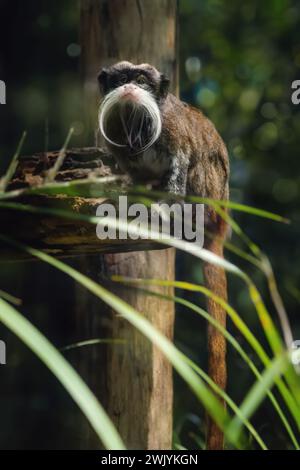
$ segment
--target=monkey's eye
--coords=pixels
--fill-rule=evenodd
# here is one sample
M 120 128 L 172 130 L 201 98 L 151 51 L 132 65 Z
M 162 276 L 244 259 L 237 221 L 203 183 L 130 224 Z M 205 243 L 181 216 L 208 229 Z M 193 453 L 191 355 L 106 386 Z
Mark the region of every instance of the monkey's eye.
M 147 81 L 146 77 L 142 74 L 138 75 L 135 79 L 136 83 L 140 84 L 144 84 L 148 82 Z
M 117 81 L 118 84 L 121 85 L 125 84 L 126 83 L 128 79 L 127 75 L 123 74 L 124 75 L 119 75 Z

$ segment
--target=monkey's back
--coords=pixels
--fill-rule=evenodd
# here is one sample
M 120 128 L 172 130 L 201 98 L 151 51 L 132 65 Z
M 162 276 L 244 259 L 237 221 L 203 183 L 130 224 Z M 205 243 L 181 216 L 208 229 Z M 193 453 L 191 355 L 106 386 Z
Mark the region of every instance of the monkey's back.
M 189 167 L 187 181 L 187 194 L 194 194 L 215 199 L 227 199 L 228 195 L 229 163 L 227 150 L 223 141 L 212 122 L 199 110 L 178 99 L 174 95 L 169 94 L 162 109 L 163 129 L 161 138 L 168 147 L 171 153 L 177 153 L 180 158 L 188 159 L 189 163 Z

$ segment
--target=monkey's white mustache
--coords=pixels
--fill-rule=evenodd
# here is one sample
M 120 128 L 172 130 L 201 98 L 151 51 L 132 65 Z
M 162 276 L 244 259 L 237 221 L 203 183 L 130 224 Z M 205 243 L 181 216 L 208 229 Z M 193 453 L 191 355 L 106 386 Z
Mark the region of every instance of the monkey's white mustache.
M 99 109 L 99 129 L 105 139 L 112 145 L 119 147 L 124 147 L 128 146 L 132 149 L 136 147 L 138 148 L 137 154 L 150 148 L 160 136 L 162 127 L 160 112 L 157 103 L 150 93 L 139 87 L 133 91 L 138 100 L 130 100 L 130 114 L 128 114 L 128 101 L 124 92 L 124 87 L 119 87 L 113 90 L 104 97 Z M 118 143 L 109 138 L 107 134 L 107 124 L 110 117 L 116 110 L 119 112 L 120 120 L 126 137 L 127 143 L 123 144 Z M 149 131 L 148 141 L 144 144 L 142 132 L 146 124 Z

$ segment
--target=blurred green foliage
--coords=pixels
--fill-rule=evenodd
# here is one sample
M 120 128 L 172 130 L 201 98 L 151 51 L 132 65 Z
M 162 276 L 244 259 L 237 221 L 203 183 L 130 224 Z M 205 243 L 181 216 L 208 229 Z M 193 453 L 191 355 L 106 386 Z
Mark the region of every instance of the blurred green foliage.
M 300 254 L 299 236 L 300 208 L 300 187 L 298 150 L 300 141 L 300 108 L 291 103 L 291 82 L 300 77 L 300 6 L 298 2 L 286 0 L 269 0 L 262 2 L 255 0 L 225 2 L 221 0 L 181 0 L 180 5 L 180 62 L 181 92 L 183 99 L 199 107 L 212 119 L 228 146 L 231 164 L 231 199 L 280 213 L 291 219 L 291 226 L 283 226 L 239 214 L 234 214 L 246 233 L 266 251 L 271 258 L 279 284 L 293 326 L 295 338 L 300 336 L 299 307 L 299 296 L 295 287 L 299 286 L 300 270 L 297 260 Z M 256 320 L 244 289 L 238 283 L 229 281 L 230 299 L 237 307 L 254 330 Z M 249 377 L 240 367 L 239 361 L 229 353 L 229 386 L 234 396 L 243 396 Z M 272 432 L 273 421 L 268 414 L 268 407 L 264 407 L 261 414 L 257 413 L 257 419 L 275 448 L 285 445 L 280 435 L 274 436 Z M 195 329 L 185 330 L 183 325 L 182 341 L 186 343 L 186 338 L 193 338 L 192 352 L 197 350 L 199 343 L 194 333 Z M 250 268 L 250 272 L 264 292 L 265 283 L 255 269 Z M 194 277 L 199 280 L 198 267 L 194 265 Z M 190 262 L 186 261 L 186 269 L 181 272 L 184 278 Z M 247 264 L 240 263 L 245 269 Z
M 231 0 L 179 0 L 180 46 L 180 86 L 182 98 L 200 108 L 212 119 L 228 146 L 231 163 L 231 199 L 279 213 L 291 219 L 291 225 L 287 226 L 242 214 L 236 214 L 238 221 L 251 238 L 267 252 L 271 259 L 296 337 L 300 338 L 299 306 L 300 250 L 300 199 L 298 150 L 300 142 L 300 106 L 291 104 L 291 82 L 300 78 L 300 4 L 295 0 Z M 78 23 L 79 13 L 77 2 L 66 0 L 59 2 L 40 1 L 0 0 L 0 16 L 4 24 L 0 31 L 0 77 L 7 85 L 7 105 L 0 107 L 0 169 L 2 173 L 13 153 L 23 130 L 28 129 L 28 136 L 23 153 L 60 148 L 70 127 L 75 126 L 74 146 L 86 144 L 79 67 Z M 15 338 L 0 327 L 0 339 L 6 338 L 8 346 L 8 366 L 0 369 L 2 384 L 0 448 L 19 448 L 76 447 L 81 436 L 74 428 L 75 408 L 49 374 Z M 73 329 L 70 307 L 72 303 L 72 282 L 36 263 L 28 269 L 28 264 L 6 265 L 0 272 L 1 288 L 24 299 L 24 309 L 55 344 L 62 345 L 85 339 L 77 336 Z M 184 445 L 194 448 L 202 437 L 198 432 L 203 420 L 198 403 L 176 378 L 175 409 L 175 429 Z M 206 323 L 183 308 L 177 315 L 176 342 L 183 350 L 202 365 L 206 364 Z M 238 403 L 254 380 L 236 354 L 229 349 L 229 393 Z M 254 423 L 271 448 L 287 448 L 284 432 L 275 432 L 277 421 L 266 402 L 255 416 Z M 229 278 L 230 300 L 263 342 L 263 337 L 243 283 Z M 198 264 L 187 255 L 178 255 L 177 278 L 201 282 L 201 271 Z M 241 265 L 266 292 L 266 282 L 257 270 L 228 253 L 228 257 Z M 199 302 L 199 295 L 189 294 L 188 299 Z M 34 282 L 38 289 L 30 295 Z M 229 323 L 229 328 L 239 340 L 236 332 Z M 48 413 L 54 408 L 59 415 Z M 64 282 L 63 292 L 57 287 Z M 48 294 L 57 291 L 56 297 Z

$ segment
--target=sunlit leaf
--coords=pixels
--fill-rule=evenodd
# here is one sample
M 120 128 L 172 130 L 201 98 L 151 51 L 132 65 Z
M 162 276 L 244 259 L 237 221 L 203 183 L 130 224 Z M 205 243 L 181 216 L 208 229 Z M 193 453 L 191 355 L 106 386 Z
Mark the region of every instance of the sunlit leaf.
M 110 419 L 94 395 L 73 368 L 43 334 L 13 307 L 0 298 L 0 321 L 4 324 L 26 344 L 34 353 L 49 369 L 61 383 L 80 408 L 107 449 L 121 450 L 125 448 L 122 441 Z

